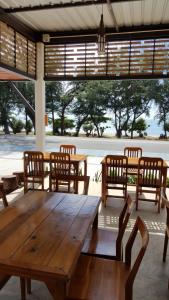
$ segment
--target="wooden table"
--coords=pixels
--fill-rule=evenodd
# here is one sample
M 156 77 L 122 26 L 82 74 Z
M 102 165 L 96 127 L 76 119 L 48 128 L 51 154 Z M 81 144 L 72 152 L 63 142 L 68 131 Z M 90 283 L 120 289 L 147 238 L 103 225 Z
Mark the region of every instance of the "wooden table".
M 104 180 L 106 176 L 105 173 L 105 158 L 101 161 L 102 167 L 102 199 L 104 203 L 105 197 L 105 180 Z M 167 173 L 167 168 L 169 168 L 169 167 L 166 161 L 164 161 L 163 164 L 162 174 L 163 176 L 163 187 L 165 193 L 166 190 Z M 138 168 L 138 164 L 139 158 L 132 158 L 134 157 L 130 158 L 129 156 L 128 161 L 128 169 L 136 169 Z
M 62 300 L 65 298 L 68 284 L 73 272 L 80 254 L 83 244 L 89 228 L 92 224 L 97 227 L 98 208 L 100 201 L 99 197 L 59 193 L 49 193 L 41 191 L 27 193 L 12 205 L 0 212 L 0 267 L 1 273 L 20 276 L 37 280 L 44 281 L 52 295 L 53 299 Z
M 87 155 L 75 154 L 70 154 L 70 160 L 74 167 L 76 171 L 77 176 L 79 173 L 79 167 L 80 163 L 84 163 L 84 175 L 87 175 Z M 50 161 L 50 153 L 48 152 L 44 152 L 44 162 L 45 162 L 49 163 Z

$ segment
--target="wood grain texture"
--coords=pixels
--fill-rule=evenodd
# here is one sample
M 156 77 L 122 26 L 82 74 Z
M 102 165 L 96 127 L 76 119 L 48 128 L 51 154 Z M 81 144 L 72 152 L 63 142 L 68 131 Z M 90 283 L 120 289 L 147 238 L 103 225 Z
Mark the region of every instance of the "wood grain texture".
M 52 290 L 52 282 L 54 282 L 55 288 L 58 286 L 61 293 L 66 290 L 66 284 L 70 279 L 80 255 L 81 250 L 89 228 L 92 224 L 97 213 L 100 201 L 99 197 L 76 195 L 61 193 L 48 193 L 44 191 L 37 191 L 28 193 L 18 200 L 15 204 L 10 206 L 0 213 L 0 268 L 3 273 L 10 275 L 17 275 L 23 277 L 45 281 L 50 291 Z

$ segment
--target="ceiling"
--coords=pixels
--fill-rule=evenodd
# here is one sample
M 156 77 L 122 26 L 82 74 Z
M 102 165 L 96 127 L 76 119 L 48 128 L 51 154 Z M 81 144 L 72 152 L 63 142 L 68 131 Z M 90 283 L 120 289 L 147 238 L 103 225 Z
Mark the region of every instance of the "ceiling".
M 100 16 L 102 11 L 102 1 L 104 2 L 103 7 L 104 22 L 105 24 L 106 32 L 118 33 L 148 30 L 166 29 L 169 30 L 169 0 L 122 0 L 85 0 L 81 1 L 77 0 L 72 1 L 66 0 L 59 1 L 55 0 L 50 1 L 42 0 L 37 1 L 33 0 L 0 0 L 0 6 L 3 10 L 5 16 L 12 18 L 16 18 L 30 29 L 36 32 L 46 32 L 58 34 L 65 36 L 85 31 L 89 33 L 97 32 L 100 20 Z M 45 9 L 44 5 L 48 5 L 48 9 Z M 38 8 L 39 4 L 42 6 Z

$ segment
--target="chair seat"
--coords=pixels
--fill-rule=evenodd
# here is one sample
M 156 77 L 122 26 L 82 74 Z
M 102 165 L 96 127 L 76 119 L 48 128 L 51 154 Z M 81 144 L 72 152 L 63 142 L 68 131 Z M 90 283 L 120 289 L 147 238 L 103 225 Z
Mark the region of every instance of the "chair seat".
M 93 255 L 96 255 L 104 257 L 108 257 L 112 259 L 115 259 L 116 257 L 116 241 L 118 234 L 118 230 L 117 232 L 103 229 L 92 229 L 89 233 L 85 241 L 84 245 L 82 249 L 82 253 Z
M 143 180 L 140 176 L 139 181 L 139 186 L 149 187 L 156 188 L 161 188 L 161 181 L 160 180 L 156 180 L 156 181 L 152 186 L 152 184 L 149 179 L 148 177 L 147 181 L 145 177 Z
M 125 285 L 127 277 L 129 273 L 129 269 L 126 268 L 124 263 L 120 261 L 107 260 L 102 258 L 94 257 L 85 255 L 81 255 L 76 268 L 74 275 L 71 280 L 67 299 L 72 300 L 70 299 L 83 300 L 125 300 Z M 104 276 L 101 275 L 104 274 Z
M 117 180 L 112 181 L 111 178 L 107 177 L 106 183 L 107 185 L 122 184 L 126 184 L 127 182 L 127 177 L 125 176 L 120 176 L 122 177 L 118 176 Z
M 9 176 L 4 176 L 1 178 L 3 182 L 3 188 L 6 194 L 8 194 L 12 192 L 18 188 L 18 185 L 16 175 L 7 175 Z

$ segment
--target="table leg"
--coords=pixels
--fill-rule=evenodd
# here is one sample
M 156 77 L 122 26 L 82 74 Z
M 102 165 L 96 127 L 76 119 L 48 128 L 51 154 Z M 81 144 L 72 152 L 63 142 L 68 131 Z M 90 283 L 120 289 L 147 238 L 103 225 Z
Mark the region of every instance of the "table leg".
M 54 300 L 64 300 L 66 296 L 66 291 L 67 291 L 66 287 L 66 283 L 64 281 L 54 280 L 47 280 L 49 281 L 45 281 L 45 283 L 48 289 Z
M 163 174 L 163 192 L 165 196 L 166 190 L 167 176 L 167 168 L 163 168 L 162 174 L 163 172 L 162 176 Z M 164 204 L 162 199 L 161 208 L 164 208 L 165 205 Z
M 87 176 L 87 159 L 85 159 L 84 162 L 84 175 Z
M 102 201 L 106 207 L 106 195 L 105 180 L 105 166 L 106 165 L 102 164 Z
M 94 219 L 93 224 L 93 228 L 96 229 L 98 228 L 98 213 L 97 213 Z

